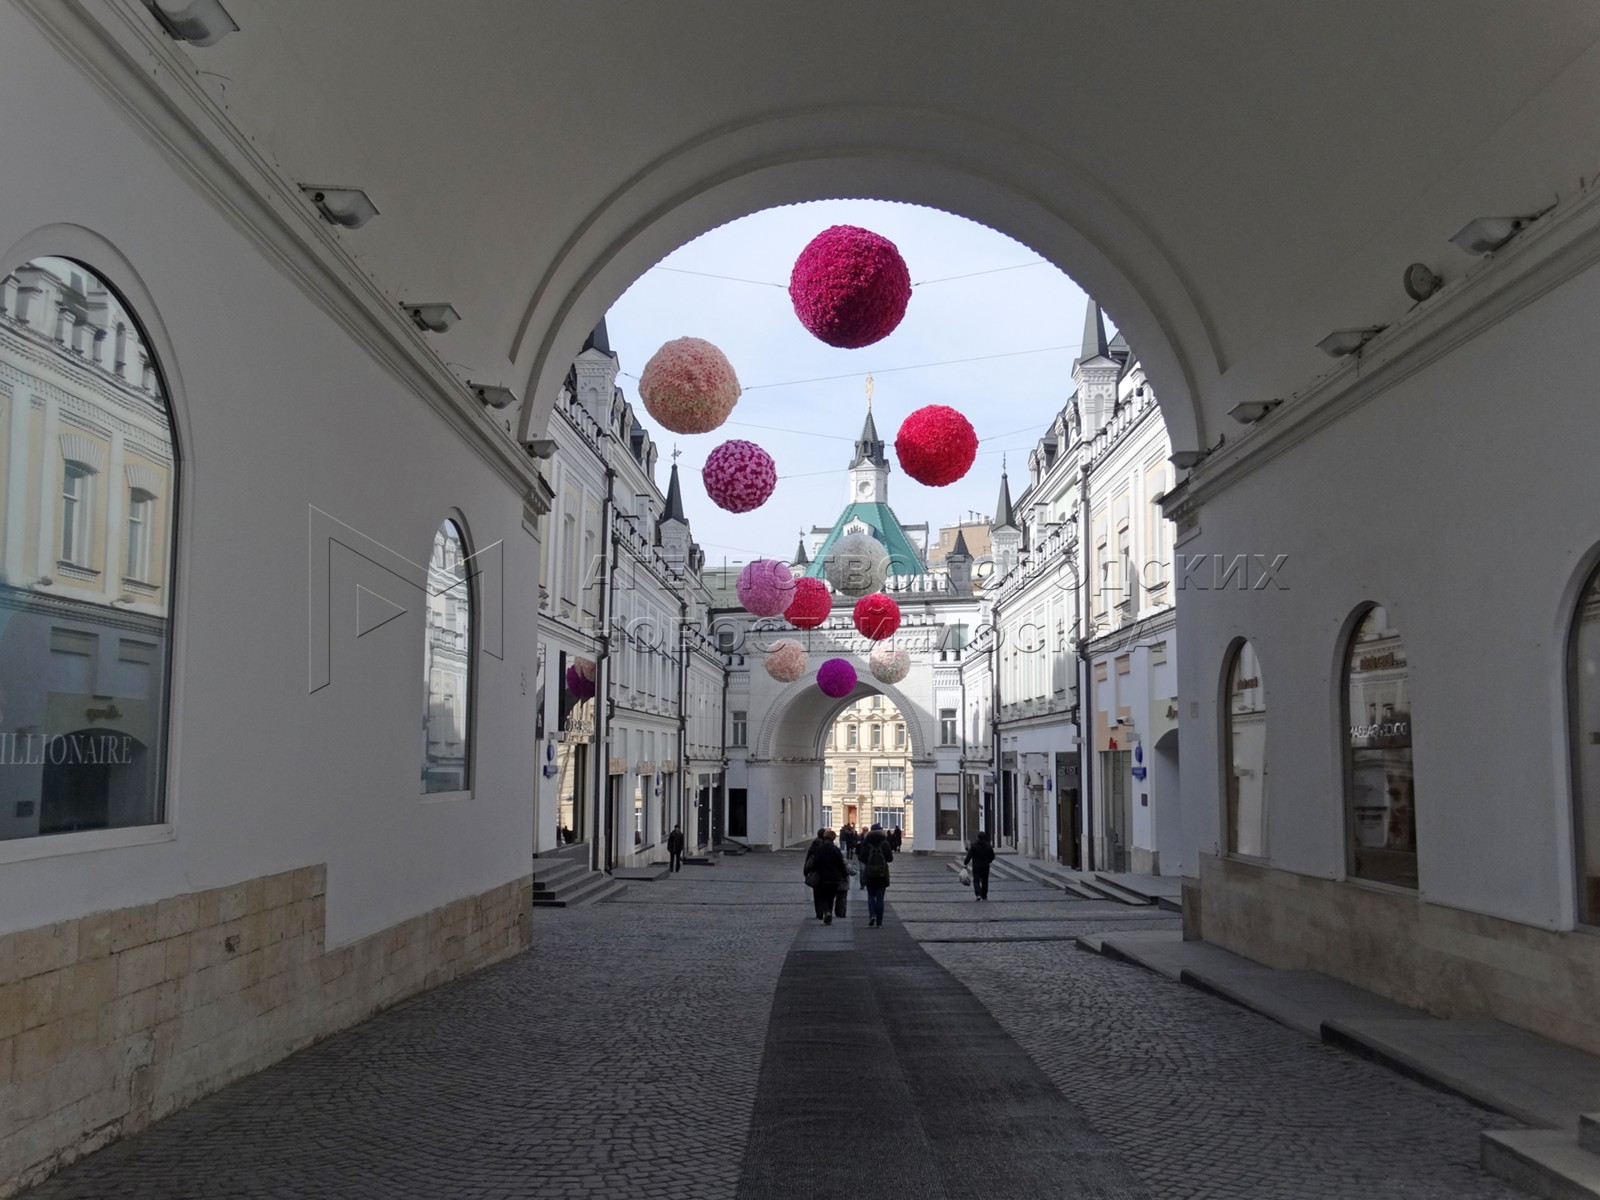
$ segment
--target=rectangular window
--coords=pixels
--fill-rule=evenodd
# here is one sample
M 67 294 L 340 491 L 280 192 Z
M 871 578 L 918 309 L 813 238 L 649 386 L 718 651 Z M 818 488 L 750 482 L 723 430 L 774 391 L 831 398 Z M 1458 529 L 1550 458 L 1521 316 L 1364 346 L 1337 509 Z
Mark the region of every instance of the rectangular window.
M 871 749 L 881 749 L 882 745 L 882 726 L 875 724 L 871 727 Z
M 956 710 L 952 708 L 941 708 L 939 712 L 940 730 L 940 745 L 945 746 L 954 746 L 957 742 L 957 731 Z
M 61 561 L 85 566 L 89 565 L 90 473 L 75 463 L 68 462 L 63 471 L 61 547 Z
M 857 787 L 857 772 L 855 768 L 848 768 L 846 774 L 846 792 L 852 794 L 856 793 Z
M 148 564 L 150 507 L 152 500 L 149 494 L 138 489 L 131 489 L 129 498 L 127 552 L 123 572 L 125 577 L 141 581 L 149 581 Z
M 823 774 L 823 788 L 824 792 L 831 793 L 833 789 L 833 767 L 824 767 Z
M 895 745 L 896 749 L 904 749 L 906 745 L 906 727 L 902 724 L 895 725 Z
M 847 748 L 853 749 L 858 747 L 859 741 L 858 727 L 854 725 L 847 726 L 846 738 Z
M 747 711 L 736 710 L 731 713 L 731 726 L 730 745 L 736 747 L 744 747 L 747 743 Z
M 905 771 L 903 767 L 878 766 L 874 768 L 874 791 L 903 793 L 905 785 Z

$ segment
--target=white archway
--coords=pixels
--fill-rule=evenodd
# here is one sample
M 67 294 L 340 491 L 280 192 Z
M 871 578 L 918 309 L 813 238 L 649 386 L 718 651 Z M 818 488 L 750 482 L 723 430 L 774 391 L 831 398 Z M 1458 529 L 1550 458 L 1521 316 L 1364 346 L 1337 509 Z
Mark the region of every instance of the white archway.
M 1222 370 L 1212 331 L 1169 257 L 1132 214 L 1094 180 L 1090 173 L 1049 146 L 1027 144 L 974 122 L 924 110 L 828 107 L 728 127 L 680 146 L 630 178 L 589 215 L 540 280 L 517 327 L 508 355 L 527 378 L 520 433 L 525 441 L 541 436 L 573 353 L 621 292 L 665 255 L 705 231 L 760 209 L 811 200 L 851 196 L 913 203 L 957 213 L 1013 236 L 1065 271 L 1099 301 L 1136 346 L 1158 396 L 1174 449 L 1202 449 L 1208 436 L 1198 398 Z

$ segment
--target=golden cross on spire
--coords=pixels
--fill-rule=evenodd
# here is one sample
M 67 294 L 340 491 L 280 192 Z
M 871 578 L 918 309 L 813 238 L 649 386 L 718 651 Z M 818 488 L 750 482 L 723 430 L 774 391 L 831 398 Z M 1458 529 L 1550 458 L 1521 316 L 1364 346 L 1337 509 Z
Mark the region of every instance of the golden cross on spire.
M 873 398 L 874 386 L 874 377 L 869 373 L 866 377 L 865 385 L 866 387 L 866 397 L 868 410 L 871 411 Z

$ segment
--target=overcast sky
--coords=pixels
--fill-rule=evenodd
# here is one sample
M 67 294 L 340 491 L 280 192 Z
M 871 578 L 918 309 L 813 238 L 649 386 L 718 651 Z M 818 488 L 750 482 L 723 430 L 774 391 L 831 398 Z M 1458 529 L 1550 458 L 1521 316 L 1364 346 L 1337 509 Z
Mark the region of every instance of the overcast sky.
M 848 464 L 865 415 L 865 377 L 875 375 L 873 413 L 890 462 L 889 501 L 902 523 L 926 522 L 935 531 L 975 513 L 992 515 L 1004 453 L 1009 462 L 1013 497 L 1026 485 L 1026 454 L 1071 394 L 1071 367 L 1081 339 L 1085 299 L 1077 284 L 1048 264 L 1028 248 L 979 224 L 930 209 L 873 201 L 827 201 L 768 210 L 726 225 L 685 245 L 639 279 L 611 308 L 606 324 L 623 373 L 620 383 L 641 420 L 651 424 L 637 393 L 637 375 L 662 342 L 681 336 L 703 337 L 726 352 L 745 391 L 727 423 L 713 433 L 686 437 L 650 427 L 661 451 L 658 481 L 665 491 L 672 448 L 678 446 L 686 514 L 711 564 L 763 556 L 790 560 L 802 527 L 833 524 L 847 501 Z M 894 241 L 906 259 L 914 287 L 905 319 L 889 337 L 864 349 L 840 350 L 816 340 L 795 318 L 786 288 L 793 261 L 812 236 L 834 223 L 864 226 Z M 904 416 L 934 402 L 965 413 L 980 437 L 978 457 L 967 477 L 945 488 L 925 488 L 899 471 L 892 442 Z M 708 500 L 698 474 L 708 453 L 729 437 L 755 441 L 776 460 L 779 482 L 771 498 L 753 513 L 729 514 Z M 683 273 L 701 272 L 756 282 L 738 282 Z

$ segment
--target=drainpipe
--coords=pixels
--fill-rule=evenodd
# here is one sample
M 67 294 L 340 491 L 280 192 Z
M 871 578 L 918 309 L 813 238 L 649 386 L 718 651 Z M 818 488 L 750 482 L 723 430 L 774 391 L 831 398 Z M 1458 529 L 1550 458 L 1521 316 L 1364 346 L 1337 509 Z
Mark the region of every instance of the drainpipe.
M 1088 652 L 1086 635 L 1092 599 L 1091 578 L 1086 556 L 1086 539 L 1089 535 L 1089 472 L 1080 466 L 1079 553 L 1079 561 L 1083 568 L 1083 602 L 1077 618 L 1079 671 L 1078 728 L 1081 764 L 1081 785 L 1086 825 L 1085 865 L 1088 872 L 1095 872 L 1095 830 L 1093 780 L 1094 751 L 1092 744 L 1093 728 L 1090 657 Z
M 594 845 L 591 852 L 591 869 L 611 871 L 613 864 L 612 831 L 609 826 L 609 733 L 612 708 L 609 667 L 613 589 L 617 563 L 618 542 L 614 527 L 614 489 L 616 473 L 606 450 L 606 495 L 602 512 L 602 527 L 609 542 L 609 563 L 601 587 L 598 646 L 596 668 L 595 743 L 596 747 Z
M 687 622 L 688 602 L 680 598 L 680 623 L 678 633 L 677 655 L 679 676 L 678 685 L 678 697 L 677 778 L 678 802 L 674 807 L 677 821 L 681 823 L 683 812 L 684 781 L 687 775 L 687 681 L 688 649 Z
M 721 743 L 723 750 L 721 778 L 721 789 L 725 801 L 728 788 L 727 778 L 730 760 L 727 754 L 727 747 L 729 734 L 727 697 L 731 675 L 728 665 L 723 664 L 721 727 L 722 731 Z M 708 801 L 709 807 L 708 820 L 710 841 L 707 849 L 714 849 L 718 841 L 717 800 L 713 795 Z M 746 836 L 748 845 L 748 826 Z

